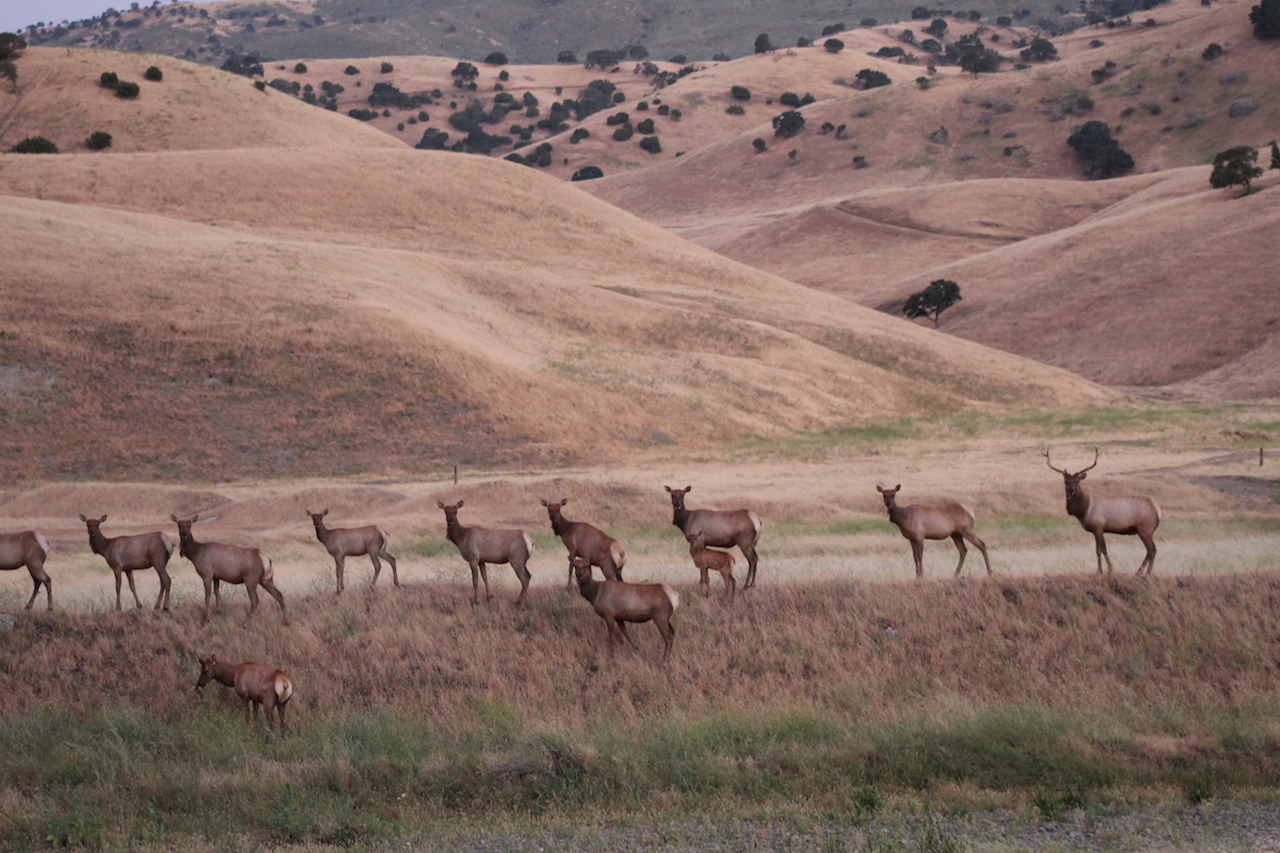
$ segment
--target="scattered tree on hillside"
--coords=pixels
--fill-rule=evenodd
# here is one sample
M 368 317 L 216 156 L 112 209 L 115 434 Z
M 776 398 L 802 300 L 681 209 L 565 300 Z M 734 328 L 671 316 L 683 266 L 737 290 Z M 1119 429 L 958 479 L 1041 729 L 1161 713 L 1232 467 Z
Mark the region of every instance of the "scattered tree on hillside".
M 484 60 L 485 64 L 499 66 L 507 64 L 509 60 L 505 53 L 498 51 L 494 51 L 486 56 Z
M 144 76 L 145 79 L 152 82 L 160 82 L 163 78 L 163 72 L 158 66 L 151 66 L 146 69 Z
M 1278 145 L 1276 140 L 1272 140 L 1270 144 L 1271 154 L 1271 159 L 1270 168 L 1273 170 L 1280 170 L 1280 145 Z
M 464 61 L 459 61 L 450 73 L 453 78 L 456 86 L 465 86 L 475 80 L 479 73 L 478 69 L 471 63 Z
M 757 153 L 763 153 L 767 148 L 767 142 L 762 138 L 758 137 L 753 140 L 753 147 Z
M 754 53 L 759 54 L 766 53 L 774 50 L 769 37 L 767 33 L 761 33 L 756 37 L 754 44 Z
M 923 291 L 910 295 L 904 303 L 903 312 L 905 316 L 912 319 L 924 317 L 931 319 L 937 329 L 940 314 L 961 300 L 960 288 L 956 282 L 945 279 L 933 280 Z
M 58 154 L 58 149 L 56 144 L 44 137 L 39 136 L 25 138 L 11 148 L 10 152 L 15 153 Z
M 570 181 L 582 181 L 596 179 L 604 177 L 604 173 L 600 167 L 592 165 L 588 165 L 581 168 L 574 172 Z
M 1207 61 L 1211 61 L 1221 56 L 1225 52 L 1221 45 L 1215 42 L 1208 45 L 1202 53 L 1202 58 Z
M 262 64 L 255 55 L 240 56 L 232 55 L 221 65 L 221 70 L 248 77 L 259 76 L 263 75 L 264 71 Z
M 835 38 L 830 38 L 823 42 L 824 49 L 833 54 L 841 52 L 845 46 L 844 42 Z
M 557 63 L 566 64 L 576 64 L 578 61 L 574 52 L 569 50 L 563 50 L 558 53 L 556 60 Z
M 861 82 L 864 89 L 870 89 L 890 85 L 891 81 L 887 74 L 878 70 L 868 69 L 861 69 L 855 76 L 855 80 Z
M 751 94 L 748 88 L 736 85 L 731 88 L 731 95 L 735 100 L 742 101 L 749 101 L 751 97 Z
M 19 36 L 10 32 L 0 33 L 0 60 L 9 60 L 17 57 L 18 53 L 28 47 L 27 42 Z
M 1068 138 L 1067 143 L 1078 155 L 1085 164 L 1085 176 L 1090 178 L 1105 179 L 1126 173 L 1134 167 L 1134 158 L 1121 148 L 1118 142 L 1112 138 L 1109 126 L 1100 121 L 1090 120 Z
M 979 73 L 992 73 L 998 71 L 999 65 L 1003 58 L 999 53 L 992 49 L 978 47 L 964 51 L 959 57 L 959 65 L 962 70 L 973 74 L 976 78 Z
M 348 75 L 357 75 L 361 73 L 359 68 L 353 65 L 349 65 L 344 68 L 344 73 Z
M 1261 0 L 1260 4 L 1253 6 L 1249 15 L 1249 19 L 1254 25 L 1254 35 L 1258 38 L 1280 38 L 1280 0 Z
M 1213 170 L 1210 177 L 1210 186 L 1216 189 L 1227 188 L 1237 185 L 1244 185 L 1246 196 L 1250 193 L 1252 180 L 1262 176 L 1264 169 L 1254 165 L 1258 157 L 1258 149 L 1245 145 L 1234 147 L 1218 153 L 1213 159 Z
M 786 138 L 792 137 L 801 131 L 805 123 L 805 118 L 801 113 L 795 110 L 790 110 L 772 118 L 772 125 L 775 130 L 775 136 Z
M 384 74 L 392 73 L 394 71 L 394 67 L 392 63 L 388 62 L 382 62 L 380 68 L 380 72 Z
M 11 92 L 16 93 L 16 82 L 18 77 L 18 73 L 16 64 L 10 60 L 0 60 L 0 79 L 10 80 L 11 86 Z
M 940 38 L 944 35 L 948 27 L 946 20 L 941 18 L 935 18 L 926 29 L 926 31 Z
M 1058 54 L 1056 46 L 1049 40 L 1041 37 L 1035 37 L 1029 46 L 1020 52 L 1020 58 L 1025 61 L 1048 61 L 1057 59 Z
M 85 141 L 86 147 L 92 150 L 103 150 L 111 146 L 112 142 L 112 135 L 104 131 L 95 131 Z

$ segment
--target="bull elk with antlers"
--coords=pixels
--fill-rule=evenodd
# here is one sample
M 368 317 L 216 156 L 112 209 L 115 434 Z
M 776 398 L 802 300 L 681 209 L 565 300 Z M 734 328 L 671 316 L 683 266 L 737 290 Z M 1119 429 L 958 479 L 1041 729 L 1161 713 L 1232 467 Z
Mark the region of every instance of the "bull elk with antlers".
M 114 574 L 116 593 L 116 610 L 121 611 L 121 575 L 125 574 L 137 608 L 142 608 L 137 592 L 133 574 L 135 570 L 154 568 L 157 572 L 160 583 L 160 591 L 153 609 L 169 610 L 171 585 L 171 579 L 167 571 L 167 564 L 174 551 L 173 541 L 163 532 L 154 532 L 108 538 L 100 531 L 100 525 L 107 520 L 107 514 L 96 519 L 80 514 L 79 519 L 86 524 L 91 550 L 105 559 Z
M 679 528 L 686 537 L 703 533 L 705 545 L 727 548 L 737 546 L 748 561 L 748 572 L 742 588 L 747 589 L 754 586 L 757 566 L 756 546 L 763 530 L 763 522 L 753 510 L 715 510 L 701 509 L 689 511 L 684 504 L 684 498 L 691 490 L 691 486 L 681 490 L 663 486 L 670 496 L 673 509 L 673 525 Z
M 553 531 L 561 540 L 571 557 L 584 557 L 591 565 L 599 567 L 607 580 L 622 580 L 622 571 L 626 561 L 626 553 L 619 542 L 589 523 L 569 521 L 562 516 L 562 508 L 567 502 L 567 498 L 557 502 L 540 501 L 547 510 Z M 571 563 L 567 587 L 573 586 L 574 574 Z
M 1138 569 L 1136 575 L 1151 574 L 1157 549 L 1153 537 L 1161 519 L 1161 509 L 1155 501 L 1146 496 L 1106 496 L 1090 494 L 1081 485 L 1087 474 L 1098 463 L 1099 451 L 1095 446 L 1095 460 L 1091 465 L 1073 474 L 1063 469 L 1052 466 L 1048 448 L 1041 452 L 1051 469 L 1063 475 L 1066 498 L 1066 509 L 1069 515 L 1074 516 L 1085 530 L 1095 537 L 1098 574 L 1102 574 L 1102 560 L 1106 559 L 1108 575 L 1114 571 L 1107 551 L 1104 538 L 1105 533 L 1139 536 L 1146 549 L 1146 555 Z
M 527 568 L 527 562 L 534 549 L 534 542 L 524 531 L 513 529 L 499 529 L 463 526 L 458 520 L 457 515 L 459 509 L 464 506 L 464 500 L 459 500 L 455 505 L 446 505 L 438 500 L 438 507 L 444 511 L 446 520 L 446 536 L 458 549 L 460 554 L 470 567 L 473 583 L 473 605 L 478 603 L 478 582 L 482 577 L 486 590 L 486 601 L 491 599 L 487 575 L 487 563 L 510 563 L 521 583 L 522 589 L 515 603 L 517 607 L 522 606 L 526 598 L 531 576 Z
M 49 541 L 41 534 L 29 530 L 16 533 L 0 535 L 0 571 L 17 569 L 25 566 L 28 570 L 34 585 L 33 592 L 25 607 L 27 611 L 31 609 L 42 585 L 46 588 L 47 609 L 52 609 L 51 579 L 44 569 L 44 564 L 50 551 Z
M 982 552 L 988 576 L 992 573 L 985 543 L 975 535 L 975 517 L 973 511 L 962 504 L 954 502 L 930 505 L 911 505 L 903 507 L 896 505 L 896 496 L 902 485 L 896 486 L 892 489 L 885 489 L 877 485 L 877 490 L 883 497 L 889 520 L 899 528 L 902 534 L 911 544 L 917 578 L 923 578 L 923 540 L 940 540 L 951 538 L 959 551 L 959 561 L 955 571 L 955 577 L 959 577 L 967 555 L 966 539 Z
M 381 569 L 380 558 L 388 561 L 393 573 L 393 586 L 399 586 L 396 560 L 387 550 L 390 534 L 374 525 L 355 528 L 327 528 L 323 520 L 330 510 L 326 509 L 319 514 L 304 510 L 313 522 L 317 537 L 335 561 L 337 594 L 341 594 L 345 587 L 344 578 L 345 558 L 349 556 L 362 556 L 367 554 L 371 559 L 374 571 L 371 585 L 376 585 Z

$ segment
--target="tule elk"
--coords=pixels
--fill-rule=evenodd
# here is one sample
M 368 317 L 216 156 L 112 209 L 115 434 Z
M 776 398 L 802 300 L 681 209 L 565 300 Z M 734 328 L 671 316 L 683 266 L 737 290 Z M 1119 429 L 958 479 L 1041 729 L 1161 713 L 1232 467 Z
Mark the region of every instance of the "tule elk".
M 294 692 L 291 679 L 284 670 L 255 662 L 245 662 L 234 664 L 219 661 L 217 655 L 198 656 L 201 669 L 196 689 L 201 689 L 213 679 L 225 686 L 232 687 L 245 704 L 247 726 L 257 717 L 259 705 L 265 710 L 266 726 L 271 727 L 274 709 L 278 718 L 279 731 L 285 732 L 285 709 Z
M 335 561 L 337 585 L 336 594 L 341 594 L 345 587 L 344 578 L 345 558 L 349 556 L 362 556 L 367 554 L 371 559 L 374 571 L 371 586 L 376 585 L 381 569 L 380 558 L 389 561 L 393 574 L 393 586 L 399 586 L 396 560 L 387 550 L 389 534 L 374 525 L 356 528 L 326 528 L 323 520 L 330 510 L 326 509 L 319 514 L 304 510 L 314 523 L 317 537 Z
M 445 512 L 447 537 L 458 549 L 460 554 L 470 567 L 473 583 L 473 605 L 478 603 L 478 580 L 482 577 L 486 588 L 486 601 L 491 600 L 488 581 L 486 564 L 510 563 L 521 583 L 522 587 L 515 606 L 522 606 L 526 598 L 531 576 L 527 568 L 527 562 L 534 549 L 534 541 L 522 530 L 466 527 L 457 520 L 457 512 L 465 503 L 460 499 L 455 505 L 446 505 L 438 500 L 438 507 Z
M 690 544 L 690 553 L 695 566 L 700 572 L 699 584 L 705 594 L 710 595 L 709 571 L 716 571 L 721 575 L 725 588 L 724 602 L 732 603 L 736 589 L 736 582 L 733 576 L 733 570 L 735 559 L 730 552 L 707 548 L 704 534 L 700 531 L 695 534 L 685 534 Z
M 664 486 L 670 496 L 673 509 L 673 525 L 679 528 L 686 537 L 701 532 L 704 536 L 706 545 L 726 548 L 736 546 L 741 550 L 748 563 L 748 572 L 742 588 L 747 589 L 754 586 L 757 566 L 757 546 L 764 524 L 754 511 L 746 509 L 728 511 L 700 509 L 690 511 L 684 507 L 684 498 L 691 490 L 691 486 L 681 489 Z
M 254 614 L 260 603 L 256 589 L 260 586 L 276 599 L 281 608 L 283 624 L 288 625 L 289 621 L 283 595 L 273 583 L 273 562 L 258 549 L 217 543 L 203 543 L 195 541 L 190 527 L 200 519 L 198 515 L 183 521 L 172 515 L 170 519 L 178 525 L 181 555 L 190 560 L 204 584 L 205 600 L 203 622 L 208 622 L 211 591 L 216 598 L 218 611 L 221 612 L 220 587 L 221 582 L 245 585 L 251 604 L 245 621 Z
M 634 648 L 639 648 L 626 631 L 626 622 L 639 623 L 653 621 L 664 641 L 663 664 L 668 661 L 673 645 L 675 628 L 670 619 L 679 605 L 679 594 L 666 583 L 638 584 L 615 580 L 595 581 L 590 562 L 584 558 L 570 556 L 569 560 L 578 582 L 580 593 L 592 606 L 594 610 L 605 622 L 611 645 L 621 636 Z
M 559 537 L 571 556 L 585 557 L 593 566 L 599 566 L 606 579 L 622 580 L 622 570 L 625 565 L 626 554 L 620 543 L 591 524 L 584 522 L 573 522 L 564 518 L 561 511 L 568 499 L 563 499 L 557 503 L 541 502 L 548 512 L 553 532 Z M 572 586 L 574 579 L 574 573 L 571 564 L 567 586 Z
M 137 608 L 141 609 L 141 603 L 137 593 L 133 574 L 135 570 L 154 568 L 157 572 L 161 588 L 153 609 L 169 610 L 171 585 L 171 579 L 167 571 L 167 564 L 174 551 L 173 541 L 163 532 L 154 532 L 109 538 L 101 532 L 100 525 L 107 520 L 107 514 L 96 519 L 80 514 L 79 519 L 86 524 L 91 550 L 105 559 L 114 574 L 116 593 L 116 610 L 121 611 L 121 574 L 125 574 Z
M 1051 469 L 1063 475 L 1068 514 L 1076 518 L 1085 530 L 1094 535 L 1098 574 L 1102 574 L 1102 560 L 1106 559 L 1108 575 L 1113 572 L 1113 566 L 1106 549 L 1104 534 L 1138 535 L 1146 549 L 1146 555 L 1138 569 L 1136 575 L 1151 574 L 1157 549 L 1153 537 L 1161 519 L 1161 509 L 1155 501 L 1145 496 L 1103 496 L 1089 493 L 1081 485 L 1088 471 L 1097 465 L 1099 453 L 1095 446 L 1095 460 L 1090 466 L 1074 474 L 1052 466 L 1047 447 L 1042 453 Z
M 50 551 L 49 541 L 41 534 L 29 530 L 16 533 L 0 535 L 0 571 L 17 569 L 25 566 L 28 570 L 34 585 L 33 592 L 24 609 L 31 610 L 42 584 L 46 589 L 47 609 L 52 609 L 51 579 L 44 569 L 44 564 Z
M 877 485 L 877 490 L 883 497 L 889 520 L 899 528 L 902 534 L 911 544 L 917 578 L 923 578 L 923 540 L 939 540 L 951 538 L 959 551 L 959 561 L 955 571 L 955 577 L 959 577 L 967 554 L 966 539 L 977 547 L 983 556 L 988 576 L 992 572 L 985 543 L 974 533 L 975 517 L 973 511 L 962 504 L 954 502 L 932 505 L 912 505 L 904 507 L 896 505 L 896 496 L 902 485 L 896 486 L 892 489 L 884 489 Z

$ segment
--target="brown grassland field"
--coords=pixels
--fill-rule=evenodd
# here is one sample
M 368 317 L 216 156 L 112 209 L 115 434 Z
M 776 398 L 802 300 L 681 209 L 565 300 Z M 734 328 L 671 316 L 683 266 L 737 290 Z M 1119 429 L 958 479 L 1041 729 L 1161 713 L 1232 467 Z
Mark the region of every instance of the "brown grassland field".
M 1081 31 L 1063 39 L 1058 63 L 968 80 L 944 68 L 927 91 L 867 52 L 895 41 L 878 28 L 847 33 L 847 52 L 789 51 L 706 66 L 662 92 L 686 113 L 652 163 L 610 152 L 601 113 L 572 161 L 542 171 L 492 158 L 411 149 L 393 117 L 364 124 L 226 74 L 166 57 L 42 48 L 22 52 L 15 91 L 0 85 L 0 150 L 38 132 L 58 142 L 61 155 L 0 154 L 0 533 L 34 528 L 48 538 L 55 609 L 26 611 L 27 571 L 0 574 L 0 848 L 159 851 L 298 849 L 997 851 L 1044 850 L 1274 850 L 1280 843 L 1280 460 L 1274 173 L 1245 197 L 1206 188 L 1211 153 L 1239 141 L 1262 146 L 1278 125 L 1277 46 L 1251 44 L 1238 0 L 1203 6 L 1180 0 L 1152 10 L 1155 27 Z M 1244 68 L 1259 109 L 1228 130 L 1134 129 L 1135 175 L 1086 183 L 1058 148 L 1069 129 L 1030 106 L 1060 99 L 1106 57 L 1163 93 L 1162 69 L 1190 68 L 1181 97 L 1207 111 L 1223 104 L 1219 72 L 1194 58 L 1215 37 Z M 292 625 L 268 596 L 250 620 L 243 588 L 225 588 L 223 611 L 202 624 L 203 589 L 188 560 L 173 556 L 173 609 L 155 612 L 156 573 L 137 573 L 142 608 L 116 612 L 112 572 L 89 548 L 81 515 L 108 515 L 107 536 L 176 528 L 168 518 L 199 513 L 198 539 L 260 547 L 272 560 Z M 681 595 L 670 663 L 653 628 L 632 626 L 638 649 L 610 649 L 602 622 L 573 588 L 540 500 L 568 499 L 567 518 L 594 522 L 626 546 L 628 581 L 670 583 Z M 690 487 L 689 508 L 753 508 L 765 521 L 757 588 L 704 596 L 663 486 Z M 1134 578 L 1142 549 L 1133 536 L 1107 538 L 1116 574 L 1097 576 L 1091 539 L 1064 511 L 1062 478 L 1044 466 L 1043 448 L 1072 471 L 1100 456 L 1085 485 L 1104 493 L 1149 495 L 1163 507 L 1154 576 Z M 869 102 L 883 126 L 858 132 L 873 166 L 853 171 L 847 141 L 807 134 L 794 167 L 783 150 L 747 153 L 775 110 L 754 99 L 745 119 L 724 114 L 730 85 L 814 92 L 809 121 L 849 121 Z M 469 571 L 447 538 L 438 503 L 462 500 L 462 523 L 526 529 L 536 543 L 527 605 L 508 566 L 490 566 L 493 600 L 472 607 Z M 972 548 L 960 579 L 949 542 L 927 542 L 923 580 L 874 487 L 902 485 L 901 504 L 957 500 L 973 508 L 994 572 Z M 285 734 L 249 726 L 231 690 L 195 687 L 200 653 L 283 666 L 296 682 Z M 330 509 L 329 524 L 387 528 L 402 584 L 350 557 L 344 595 L 303 511 Z M 1008 95 L 1030 158 L 962 158 L 922 142 L 944 120 L 965 145 L 989 145 L 965 106 Z M 962 279 L 965 298 L 935 329 L 876 310 L 942 274 Z M 453 59 L 392 56 L 404 91 L 445 85 Z M 593 79 L 582 67 L 512 68 L 547 100 Z M 97 86 L 105 69 L 135 80 L 153 63 L 165 74 L 128 102 Z M 895 85 L 863 93 L 836 82 L 864 65 L 887 69 Z M 610 176 L 584 187 L 566 177 L 597 156 Z M 1114 122 L 1122 89 L 1096 91 L 1100 114 Z M 118 142 L 92 153 L 79 140 L 106 127 Z M 308 62 L 315 82 L 346 63 Z M 627 100 L 653 94 L 623 72 Z

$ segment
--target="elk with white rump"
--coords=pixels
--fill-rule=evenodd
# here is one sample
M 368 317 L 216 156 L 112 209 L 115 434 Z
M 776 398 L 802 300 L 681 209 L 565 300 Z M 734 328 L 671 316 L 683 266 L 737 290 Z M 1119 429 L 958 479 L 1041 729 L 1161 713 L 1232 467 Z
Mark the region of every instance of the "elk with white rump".
M 51 580 L 43 567 L 50 550 L 49 541 L 41 534 L 29 530 L 21 532 L 0 535 L 0 571 L 17 569 L 25 566 L 28 570 L 34 585 L 33 593 L 24 608 L 30 611 L 43 583 L 46 591 L 47 609 L 52 609 Z
M 393 585 L 399 586 L 396 560 L 386 549 L 389 542 L 389 533 L 375 526 L 327 529 L 323 520 L 330 510 L 326 509 L 319 514 L 304 510 L 314 523 L 317 537 L 335 561 L 337 584 L 336 594 L 341 594 L 345 588 L 344 579 L 345 557 L 370 555 L 374 571 L 371 585 L 376 585 L 381 569 L 380 558 L 389 561 L 393 574 Z
M 755 511 L 745 509 L 728 511 L 700 509 L 690 511 L 684 507 L 684 496 L 691 491 L 691 486 L 681 489 L 664 486 L 671 499 L 673 510 L 673 525 L 679 528 L 686 537 L 701 532 L 705 538 L 705 545 L 728 548 L 735 546 L 739 547 L 748 563 L 748 572 L 742 588 L 747 589 L 754 586 L 757 566 L 756 547 L 764 525 Z
M 571 557 L 576 556 L 586 558 L 592 566 L 599 566 L 606 579 L 622 580 L 622 570 L 625 565 L 626 554 L 620 543 L 589 523 L 569 521 L 562 516 L 561 509 L 567 502 L 567 498 L 557 503 L 548 503 L 545 499 L 540 502 L 547 509 L 553 531 L 561 540 Z M 567 587 L 573 586 L 574 572 L 570 564 Z
M 685 534 L 690 544 L 690 553 L 695 566 L 700 572 L 699 584 L 705 594 L 710 595 L 709 571 L 715 570 L 721 575 L 725 588 L 724 600 L 728 603 L 732 603 L 736 589 L 736 581 L 733 576 L 734 556 L 729 552 L 706 548 L 705 534 L 700 531 L 695 534 Z
M 294 692 L 290 677 L 284 670 L 255 662 L 245 662 L 234 664 L 219 661 L 217 655 L 197 656 L 202 669 L 195 689 L 202 689 L 211 679 L 232 688 L 245 703 L 246 725 L 256 718 L 259 706 L 264 707 L 266 726 L 272 726 L 273 709 L 278 717 L 279 730 L 283 734 L 285 730 L 285 709 Z
M 438 500 L 438 507 L 445 512 L 447 537 L 458 549 L 460 554 L 470 567 L 473 583 L 473 605 L 478 603 L 478 581 L 482 577 L 486 588 L 486 601 L 491 600 L 486 565 L 507 563 L 511 565 L 522 585 L 521 591 L 515 603 L 517 607 L 522 606 L 526 598 L 531 576 L 527 568 L 527 562 L 534 549 L 534 542 L 524 531 L 513 529 L 498 529 L 462 526 L 457 518 L 457 512 L 465 503 L 460 499 L 455 505 L 446 505 Z
M 675 627 L 671 623 L 672 616 L 679 605 L 679 594 L 667 584 L 638 584 L 615 580 L 596 581 L 593 576 L 591 565 L 585 558 L 569 556 L 570 565 L 576 576 L 581 594 L 605 622 L 611 645 L 621 636 L 634 648 L 639 648 L 626 631 L 626 622 L 639 623 L 653 621 L 664 641 L 663 663 L 667 663 L 673 646 Z
M 216 598 L 217 610 L 221 613 L 220 586 L 221 582 L 245 585 L 251 603 L 246 620 L 253 615 L 260 603 L 256 589 L 260 586 L 276 599 L 281 608 L 283 624 L 288 625 L 289 621 L 283 595 L 273 583 L 273 562 L 258 549 L 210 542 L 205 544 L 194 540 L 191 528 L 199 519 L 198 515 L 183 521 L 172 515 L 170 519 L 178 525 L 181 555 L 189 559 L 203 582 L 205 591 L 205 604 L 203 622 L 208 622 L 211 591 Z
M 1138 535 L 1146 549 L 1146 555 L 1139 567 L 1136 575 L 1151 574 L 1157 549 L 1152 537 L 1161 520 L 1161 509 L 1155 501 L 1145 496 L 1106 496 L 1090 494 L 1081 485 L 1087 472 L 1097 465 L 1099 453 L 1095 446 L 1095 460 L 1090 466 L 1074 474 L 1052 466 L 1047 447 L 1042 453 L 1051 469 L 1064 475 L 1067 514 L 1075 517 L 1086 531 L 1092 533 L 1095 538 L 1098 574 L 1102 574 L 1102 560 L 1106 559 L 1108 575 L 1113 572 L 1113 566 L 1106 549 L 1104 534 Z
M 967 555 L 966 540 L 974 544 L 982 553 L 988 576 L 992 573 L 985 543 L 974 533 L 975 517 L 973 511 L 962 504 L 954 502 L 932 505 L 913 505 L 902 507 L 896 505 L 895 498 L 902 485 L 896 486 L 892 489 L 884 489 L 877 485 L 877 490 L 883 497 L 889 520 L 899 528 L 902 534 L 911 544 L 917 580 L 923 577 L 923 540 L 940 540 L 951 538 L 959 551 L 959 560 L 954 577 L 959 577 Z
M 121 611 L 121 574 L 125 574 L 137 608 L 141 609 L 141 602 L 137 594 L 133 574 L 135 570 L 156 568 L 161 587 L 154 609 L 169 610 L 171 579 L 167 571 L 167 564 L 174 551 L 173 541 L 163 532 L 155 532 L 108 538 L 100 531 L 100 525 L 107 520 L 106 514 L 95 520 L 80 513 L 79 519 L 86 524 L 91 550 L 96 554 L 103 556 L 114 574 L 116 591 L 116 610 Z

